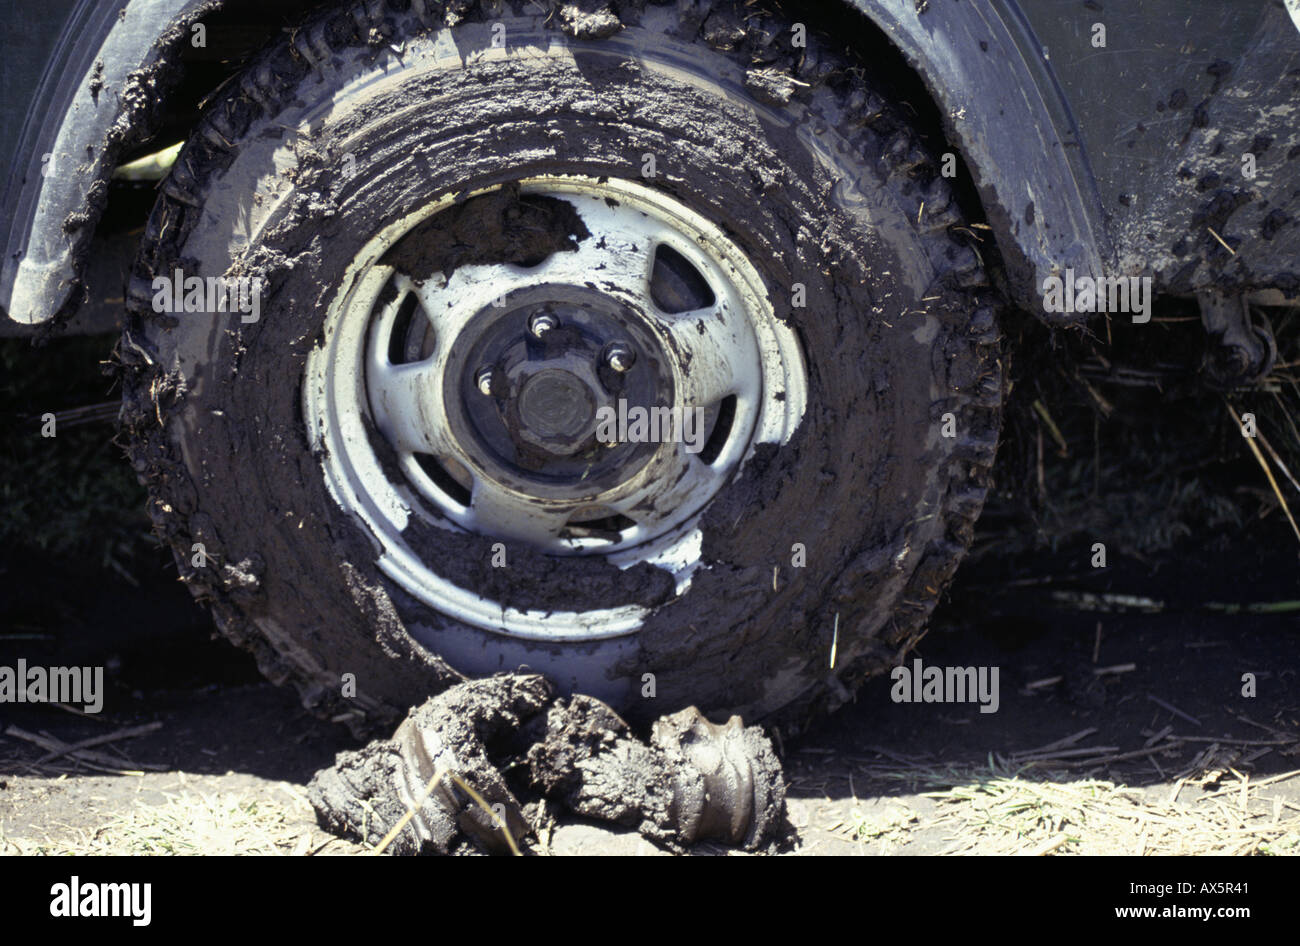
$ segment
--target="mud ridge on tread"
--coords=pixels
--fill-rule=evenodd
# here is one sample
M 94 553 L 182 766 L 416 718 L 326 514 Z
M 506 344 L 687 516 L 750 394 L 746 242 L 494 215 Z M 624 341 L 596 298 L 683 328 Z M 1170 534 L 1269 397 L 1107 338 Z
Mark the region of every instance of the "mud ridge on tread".
M 155 530 L 173 549 L 182 577 L 195 597 L 211 606 L 219 632 L 253 655 L 268 679 L 294 682 L 307 709 L 328 718 L 344 717 L 357 733 L 391 722 L 403 708 L 341 700 L 331 677 L 295 648 L 282 654 L 242 612 L 235 597 L 251 593 L 221 580 L 220 568 L 196 569 L 187 566 L 194 535 L 195 487 L 168 433 L 168 416 L 185 395 L 160 363 L 143 330 L 145 323 L 167 319 L 151 311 L 151 281 L 175 262 L 199 216 L 214 174 L 230 165 L 241 138 L 257 120 L 272 116 L 309 74 L 326 75 L 332 57 L 353 49 L 374 49 L 395 39 L 500 16 L 505 5 L 471 0 L 370 0 L 320 13 L 258 55 L 210 104 L 182 151 L 149 219 L 127 293 L 128 325 L 115 355 L 125 394 L 119 424 L 129 443 L 127 454 L 148 492 Z M 858 682 L 896 662 L 924 633 L 925 622 L 950 581 L 982 507 L 999 436 L 1003 390 L 997 317 L 999 304 L 977 252 L 955 239 L 952 230 L 965 222 L 933 159 L 889 103 L 854 79 L 856 67 L 828 54 L 809 61 L 778 41 L 784 18 L 758 15 L 732 0 L 701 0 L 677 5 L 684 33 L 744 67 L 778 68 L 795 79 L 794 98 L 834 85 L 842 109 L 856 117 L 843 132 L 866 159 L 877 155 L 882 180 L 908 214 L 938 276 L 933 291 L 953 294 L 966 303 L 947 308 L 971 313 L 961 338 L 978 368 L 977 387 L 942 400 L 966 434 L 949 466 L 943 502 L 944 534 L 922 550 L 899 607 L 882 637 L 818 688 L 785 707 L 776 717 L 787 732 L 845 702 Z M 551 28 L 562 29 L 561 11 L 567 7 L 633 13 L 638 4 L 575 4 L 568 0 L 546 0 Z M 206 548 L 215 563 L 227 563 L 214 529 Z

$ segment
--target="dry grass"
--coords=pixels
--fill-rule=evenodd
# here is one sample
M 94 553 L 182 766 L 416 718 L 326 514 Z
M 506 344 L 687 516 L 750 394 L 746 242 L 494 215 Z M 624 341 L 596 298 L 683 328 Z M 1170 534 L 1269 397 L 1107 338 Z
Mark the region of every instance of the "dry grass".
M 1094 759 L 1068 758 L 1017 762 L 992 754 L 985 765 L 927 764 L 901 757 L 889 761 L 831 754 L 814 779 L 792 778 L 803 790 L 792 799 L 791 815 L 799 825 L 800 849 L 810 851 L 831 838 L 861 853 L 1140 855 L 1300 855 L 1300 768 L 1266 776 L 1243 771 L 1258 748 L 1224 749 L 1217 739 L 1160 784 L 1136 787 L 1098 776 L 1107 769 Z M 232 782 L 229 776 L 145 775 L 129 782 L 96 776 L 79 779 L 20 778 L 9 787 L 10 802 L 28 813 L 25 828 L 0 834 L 0 855 L 303 855 L 376 853 L 370 846 L 349 842 L 322 832 L 300 787 L 282 781 Z M 1085 731 L 1054 743 L 1057 753 L 1071 753 Z M 847 782 L 848 796 L 826 793 L 826 781 Z M 828 805 L 807 818 L 802 815 L 819 794 Z M 1087 775 L 1070 774 L 1071 764 L 1086 764 Z
M 1087 537 L 1140 557 L 1170 552 L 1191 535 L 1214 537 L 1253 529 L 1260 520 L 1284 522 L 1300 503 L 1300 310 L 1253 308 L 1256 322 L 1271 320 L 1278 349 L 1277 365 L 1255 385 L 1221 393 L 1205 388 L 1198 378 L 1205 337 L 1194 302 L 1166 299 L 1151 326 L 1131 326 L 1119 321 L 1098 336 L 1049 336 L 1035 320 L 1007 320 L 1011 381 L 994 490 L 983 516 L 975 554 L 1023 552 Z M 1242 437 L 1240 417 L 1252 413 L 1257 431 L 1254 440 Z M 1224 412 L 1225 394 L 1233 415 Z
M 277 783 L 268 791 L 235 793 L 194 789 L 166 794 L 161 803 L 136 802 L 129 810 L 113 816 L 94 830 L 67 825 L 49 824 L 42 840 L 0 837 L 0 854 L 43 855 L 297 855 L 360 852 L 364 849 L 321 832 L 314 826 L 314 815 L 306 799 L 286 783 Z
M 1300 773 L 1295 771 L 1252 785 L 1246 775 L 1225 788 L 1203 792 L 1188 778 L 1171 787 L 1135 788 L 1104 780 L 1051 775 L 1030 767 L 1014 769 L 991 759 L 987 769 L 971 770 L 915 767 L 876 770 L 874 777 L 933 788 L 921 795 L 936 801 L 936 812 L 924 825 L 946 831 L 945 854 L 980 854 L 1199 855 L 1300 854 L 1300 807 L 1282 798 L 1273 786 Z M 895 844 L 920 822 L 898 816 L 856 833 L 863 841 L 877 837 Z M 1196 798 L 1179 800 L 1185 794 Z
M 909 833 L 917 828 L 920 820 L 918 814 L 905 804 L 895 802 L 888 805 L 883 812 L 872 815 L 862 813 L 857 807 L 852 811 L 849 829 L 850 837 L 858 841 L 877 841 L 881 843 L 881 854 L 891 853 L 902 845 L 907 843 Z
M 1178 784 L 1139 788 L 1094 778 L 1076 778 L 1031 767 L 1013 768 L 994 758 L 986 767 L 872 766 L 865 772 L 886 795 L 901 789 L 919 794 L 914 800 L 895 797 L 866 813 L 855 795 L 852 809 L 826 830 L 862 844 L 865 853 L 893 854 L 926 837 L 925 850 L 941 854 L 1220 855 L 1300 855 L 1300 807 L 1280 793 L 1300 771 L 1255 781 L 1243 776 L 1198 785 L 1198 778 L 1181 779 Z M 306 799 L 288 783 L 271 783 L 254 792 L 209 790 L 193 785 L 150 801 L 140 800 L 93 829 L 55 823 L 45 825 L 39 838 L 0 837 L 0 854 L 49 855 L 284 855 L 365 854 L 371 849 L 321 833 Z

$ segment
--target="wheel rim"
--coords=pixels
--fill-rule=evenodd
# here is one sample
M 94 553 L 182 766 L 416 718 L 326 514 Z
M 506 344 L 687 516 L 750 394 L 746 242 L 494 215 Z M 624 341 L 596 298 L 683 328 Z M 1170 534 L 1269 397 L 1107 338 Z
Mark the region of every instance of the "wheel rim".
M 672 198 L 631 181 L 577 177 L 538 177 L 519 182 L 521 198 L 561 199 L 573 205 L 587 234 L 571 249 L 529 264 L 466 265 L 422 279 L 394 267 L 386 254 L 419 224 L 453 204 L 447 197 L 397 222 L 372 239 L 354 260 L 327 315 L 323 341 L 309 356 L 304 401 L 306 420 L 335 501 L 365 524 L 378 545 L 380 568 L 421 602 L 471 625 L 529 639 L 570 640 L 610 637 L 635 631 L 647 613 L 637 605 L 559 614 L 514 610 L 442 579 L 413 553 L 403 534 L 413 521 L 529 546 L 552 556 L 601 555 L 622 568 L 646 561 L 672 572 L 681 594 L 700 563 L 699 515 L 761 443 L 785 444 L 801 421 L 807 400 L 804 367 L 795 334 L 775 317 L 758 271 L 720 229 Z M 397 462 L 379 457 L 368 424 Z

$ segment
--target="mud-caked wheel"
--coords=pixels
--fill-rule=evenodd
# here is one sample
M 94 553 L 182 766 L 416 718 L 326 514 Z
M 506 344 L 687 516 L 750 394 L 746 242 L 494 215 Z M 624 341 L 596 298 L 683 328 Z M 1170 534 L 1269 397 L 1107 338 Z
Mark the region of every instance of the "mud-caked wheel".
M 268 676 L 297 683 L 309 707 L 348 722 L 385 721 L 460 677 L 528 667 L 638 718 L 685 706 L 794 720 L 844 700 L 857 680 L 888 666 L 910 647 L 969 541 L 994 451 L 1002 395 L 993 304 L 978 256 L 951 235 L 957 205 L 905 124 L 828 42 L 726 2 L 692 11 L 648 5 L 637 19 L 510 7 L 450 24 L 431 4 L 364 4 L 317 18 L 257 59 L 216 97 L 162 189 L 128 295 L 134 319 L 123 340 L 126 433 L 158 527 L 175 549 L 182 573 L 230 638 L 254 651 Z M 172 285 L 197 278 L 230 290 L 215 311 Z

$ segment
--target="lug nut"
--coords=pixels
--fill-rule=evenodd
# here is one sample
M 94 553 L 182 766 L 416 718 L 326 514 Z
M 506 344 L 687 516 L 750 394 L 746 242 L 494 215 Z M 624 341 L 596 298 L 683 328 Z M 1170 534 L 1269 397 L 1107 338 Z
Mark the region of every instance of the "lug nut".
M 482 394 L 490 396 L 492 393 L 492 388 L 493 368 L 485 366 L 480 368 L 476 376 L 476 383 L 478 388 Z
M 558 320 L 555 316 L 548 313 L 539 313 L 532 316 L 530 320 L 529 327 L 532 334 L 539 338 L 548 331 L 558 327 Z
M 630 347 L 620 344 L 614 344 L 608 348 L 605 359 L 608 366 L 613 370 L 620 373 L 624 373 L 631 369 L 635 361 L 635 354 Z

